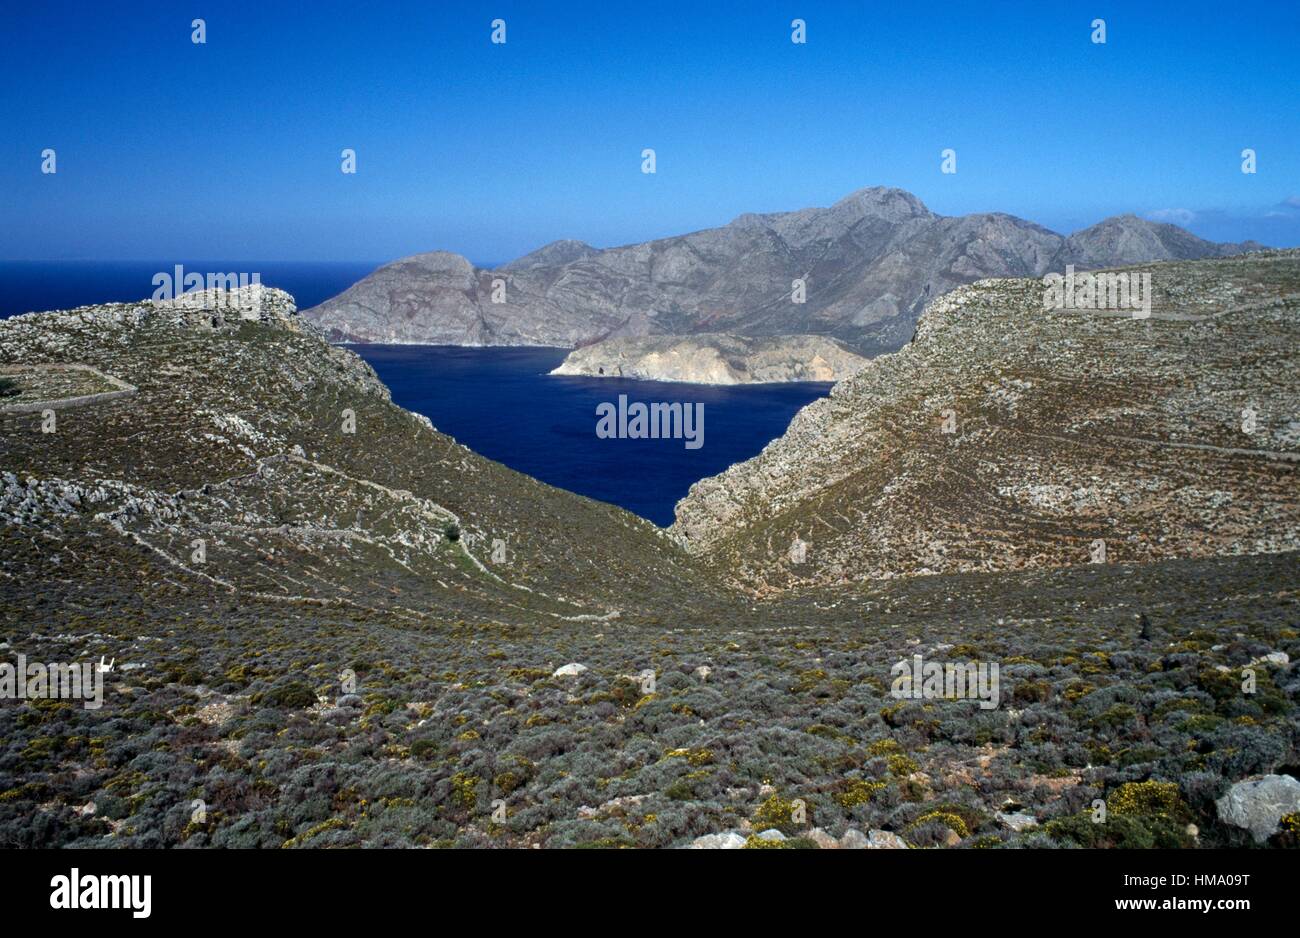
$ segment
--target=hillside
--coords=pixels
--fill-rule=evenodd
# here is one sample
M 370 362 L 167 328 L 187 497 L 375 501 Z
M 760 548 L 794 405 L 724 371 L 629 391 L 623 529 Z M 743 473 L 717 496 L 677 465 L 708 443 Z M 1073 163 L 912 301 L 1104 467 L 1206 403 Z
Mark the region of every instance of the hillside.
M 0 363 L 22 387 L 45 382 L 65 365 L 90 366 L 133 389 L 132 394 L 63 407 L 76 388 L 33 389 L 0 405 L 0 464 L 8 475 L 0 496 L 0 516 L 44 535 L 8 556 L 10 582 L 19 582 L 55 558 L 64 564 L 88 551 L 97 560 L 88 574 L 127 590 L 180 590 L 368 613 L 386 609 L 419 623 L 435 617 L 477 615 L 506 621 L 635 615 L 660 591 L 708 595 L 685 566 L 679 550 L 653 525 L 618 509 L 553 489 L 470 452 L 417 416 L 392 405 L 388 391 L 361 359 L 320 339 L 281 291 L 252 288 L 246 293 L 261 309 L 252 319 L 220 311 L 130 303 L 0 320 Z M 43 433 L 31 396 L 54 398 L 56 433 Z M 203 563 L 191 562 L 193 540 L 205 540 Z M 449 524 L 459 532 L 456 542 L 444 535 Z M 349 410 L 355 432 L 344 432 Z
M 961 284 L 992 276 L 1039 276 L 1072 263 L 1082 269 L 1159 260 L 1215 257 L 1259 246 L 1209 243 L 1174 226 L 1121 215 L 1067 237 L 1001 212 L 947 218 L 933 213 L 911 193 L 879 186 L 854 192 L 829 207 L 765 214 L 748 213 L 719 228 L 604 250 L 576 241 L 557 241 L 495 270 L 476 267 L 465 258 L 445 251 L 416 255 L 385 265 L 337 296 L 304 313 L 337 341 L 471 345 L 539 345 L 577 347 L 608 338 L 725 333 L 751 337 L 807 334 L 834 337 L 864 355 L 896 349 L 909 339 L 918 315 L 930 300 Z M 796 299 L 791 289 L 795 279 L 803 280 L 805 295 Z
M 1295 409 L 1300 383 L 1294 360 L 1300 341 L 1300 251 L 1280 251 L 1227 259 L 1150 265 L 1155 294 L 1150 319 L 1090 310 L 1044 310 L 1042 281 L 988 280 L 957 289 L 930 304 L 909 346 L 878 359 L 796 416 L 787 432 L 755 458 L 696 484 L 678 506 L 673 530 L 693 553 L 737 584 L 758 592 L 929 573 L 1012 570 L 1089 563 L 1103 541 L 1107 561 L 1131 562 L 1300 549 L 1300 428 Z

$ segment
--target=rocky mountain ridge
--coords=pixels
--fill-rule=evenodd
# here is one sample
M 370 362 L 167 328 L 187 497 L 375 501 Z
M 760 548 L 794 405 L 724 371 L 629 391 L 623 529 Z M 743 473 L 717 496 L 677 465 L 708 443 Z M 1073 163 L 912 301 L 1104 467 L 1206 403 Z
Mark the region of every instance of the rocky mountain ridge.
M 1163 260 L 1224 256 L 1259 246 L 1252 244 L 1213 244 L 1171 225 L 1121 215 L 1065 237 L 1023 219 L 995 212 L 945 218 L 932 212 L 912 194 L 880 186 L 854 192 L 829 207 L 739 216 L 725 226 L 638 244 L 600 250 L 578 241 L 558 241 L 495 269 L 479 268 L 449 251 L 417 255 L 383 266 L 339 295 L 305 312 L 336 341 L 472 345 L 543 345 L 575 348 L 608 338 L 725 333 L 752 337 L 805 334 L 835 337 L 863 355 L 896 349 L 908 340 L 924 304 L 956 286 L 989 276 L 1040 276 L 1071 264 L 1084 268 Z

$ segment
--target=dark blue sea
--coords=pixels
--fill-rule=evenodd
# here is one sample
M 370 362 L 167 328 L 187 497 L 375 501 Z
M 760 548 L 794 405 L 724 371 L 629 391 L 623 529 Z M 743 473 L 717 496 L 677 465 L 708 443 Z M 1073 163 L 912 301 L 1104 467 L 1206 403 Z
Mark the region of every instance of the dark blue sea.
M 379 263 L 354 262 L 342 263 L 298 262 L 213 261 L 169 259 L 164 261 L 117 261 L 99 262 L 77 261 L 0 261 L 0 318 L 26 312 L 74 308 L 78 306 L 114 302 L 133 302 L 151 297 L 155 290 L 153 279 L 160 272 L 173 273 L 176 265 L 181 264 L 185 271 L 235 273 L 258 274 L 263 284 L 283 289 L 294 296 L 299 309 L 307 309 L 337 294 L 378 267 Z
M 784 432 L 794 414 L 807 403 L 828 393 L 831 385 L 818 383 L 721 387 L 547 375 L 565 357 L 565 350 L 546 348 L 469 348 L 434 346 L 353 346 L 375 369 L 399 405 L 429 417 L 434 426 L 483 455 L 550 484 L 623 507 L 664 526 L 673 521 L 673 507 L 694 482 L 758 453 L 767 443 Z M 23 312 L 146 298 L 153 293 L 152 276 L 175 266 L 170 262 L 0 262 L 0 317 Z M 616 401 L 625 393 L 631 402 L 703 404 L 703 446 L 687 449 L 682 439 L 600 439 L 596 433 L 598 404 Z M 303 310 L 337 294 L 375 268 L 378 264 L 258 263 L 184 261 L 185 270 L 259 273 L 264 284 L 286 289 Z
M 427 415 L 436 427 L 481 454 L 555 486 L 618 505 L 664 526 L 672 522 L 674 504 L 685 495 L 692 483 L 755 455 L 784 431 L 799 408 L 829 392 L 830 384 L 812 383 L 718 387 L 621 379 L 548 375 L 566 357 L 564 349 L 370 345 L 351 347 L 373 366 L 400 406 Z M 621 393 L 632 402 L 703 403 L 703 446 L 689 450 L 682 439 L 603 439 L 596 436 L 597 406 L 605 401 L 616 405 Z

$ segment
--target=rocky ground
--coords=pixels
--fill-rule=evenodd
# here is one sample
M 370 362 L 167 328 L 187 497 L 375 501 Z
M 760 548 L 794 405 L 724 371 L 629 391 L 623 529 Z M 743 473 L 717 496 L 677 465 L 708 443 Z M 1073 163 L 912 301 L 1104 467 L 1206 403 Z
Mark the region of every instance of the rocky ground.
M 1298 750 L 1296 552 L 1138 562 L 1119 554 L 1106 564 L 917 577 L 769 592 L 760 600 L 686 553 L 670 535 L 622 511 L 550 488 L 479 457 L 397 406 L 361 359 L 320 339 L 278 290 L 262 293 L 255 318 L 141 302 L 0 321 L 0 369 L 27 395 L 50 400 L 39 376 L 82 364 L 137 390 L 58 409 L 49 433 L 42 413 L 0 411 L 0 661 L 108 662 L 102 708 L 86 709 L 79 700 L 0 700 L 0 843 L 11 846 L 968 847 L 1296 845 Z M 968 699 L 898 699 L 890 666 L 913 655 L 1000 666 L 999 707 Z

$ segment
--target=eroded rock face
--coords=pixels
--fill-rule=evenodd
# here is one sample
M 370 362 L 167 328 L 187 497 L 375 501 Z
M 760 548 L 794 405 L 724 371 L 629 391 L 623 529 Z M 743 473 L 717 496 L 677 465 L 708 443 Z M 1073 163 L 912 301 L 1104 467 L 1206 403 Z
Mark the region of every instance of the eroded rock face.
M 831 336 L 866 354 L 896 349 L 909 339 L 918 315 L 929 301 L 958 285 L 988 276 L 1039 276 L 1070 264 L 1083 268 L 1153 260 L 1221 256 L 1253 246 L 1209 243 L 1175 227 L 1124 215 L 1066 237 L 1024 220 L 1000 213 L 947 217 L 932 214 L 915 196 L 901 190 L 881 187 L 857 190 L 829 207 L 768 214 L 745 213 L 723 227 L 603 251 L 579 241 L 558 241 L 496 269 L 477 268 L 461 256 L 445 252 L 416 255 L 383 266 L 341 294 L 304 313 L 338 341 L 475 345 L 538 345 L 578 347 L 609 338 L 717 333 L 757 336 L 810 334 Z
M 719 334 L 703 334 L 694 336 L 672 336 L 607 340 L 573 351 L 551 374 L 636 378 L 648 380 L 726 385 L 783 382 L 835 382 L 858 372 L 869 360 L 835 340 L 819 336 L 784 336 L 768 338 L 750 338 Z
M 695 485 L 677 508 L 673 530 L 687 547 L 739 585 L 758 591 L 919 574 L 1004 570 L 1293 550 L 1300 546 L 1300 508 L 1295 501 L 1300 463 L 1300 372 L 1286 363 L 1300 344 L 1300 250 L 1144 267 L 1155 284 L 1151 318 L 1140 321 L 1128 313 L 1043 308 L 1044 285 L 1040 280 L 987 280 L 955 290 L 931 304 L 906 349 L 879 358 L 796 415 L 787 433 L 754 458 Z

